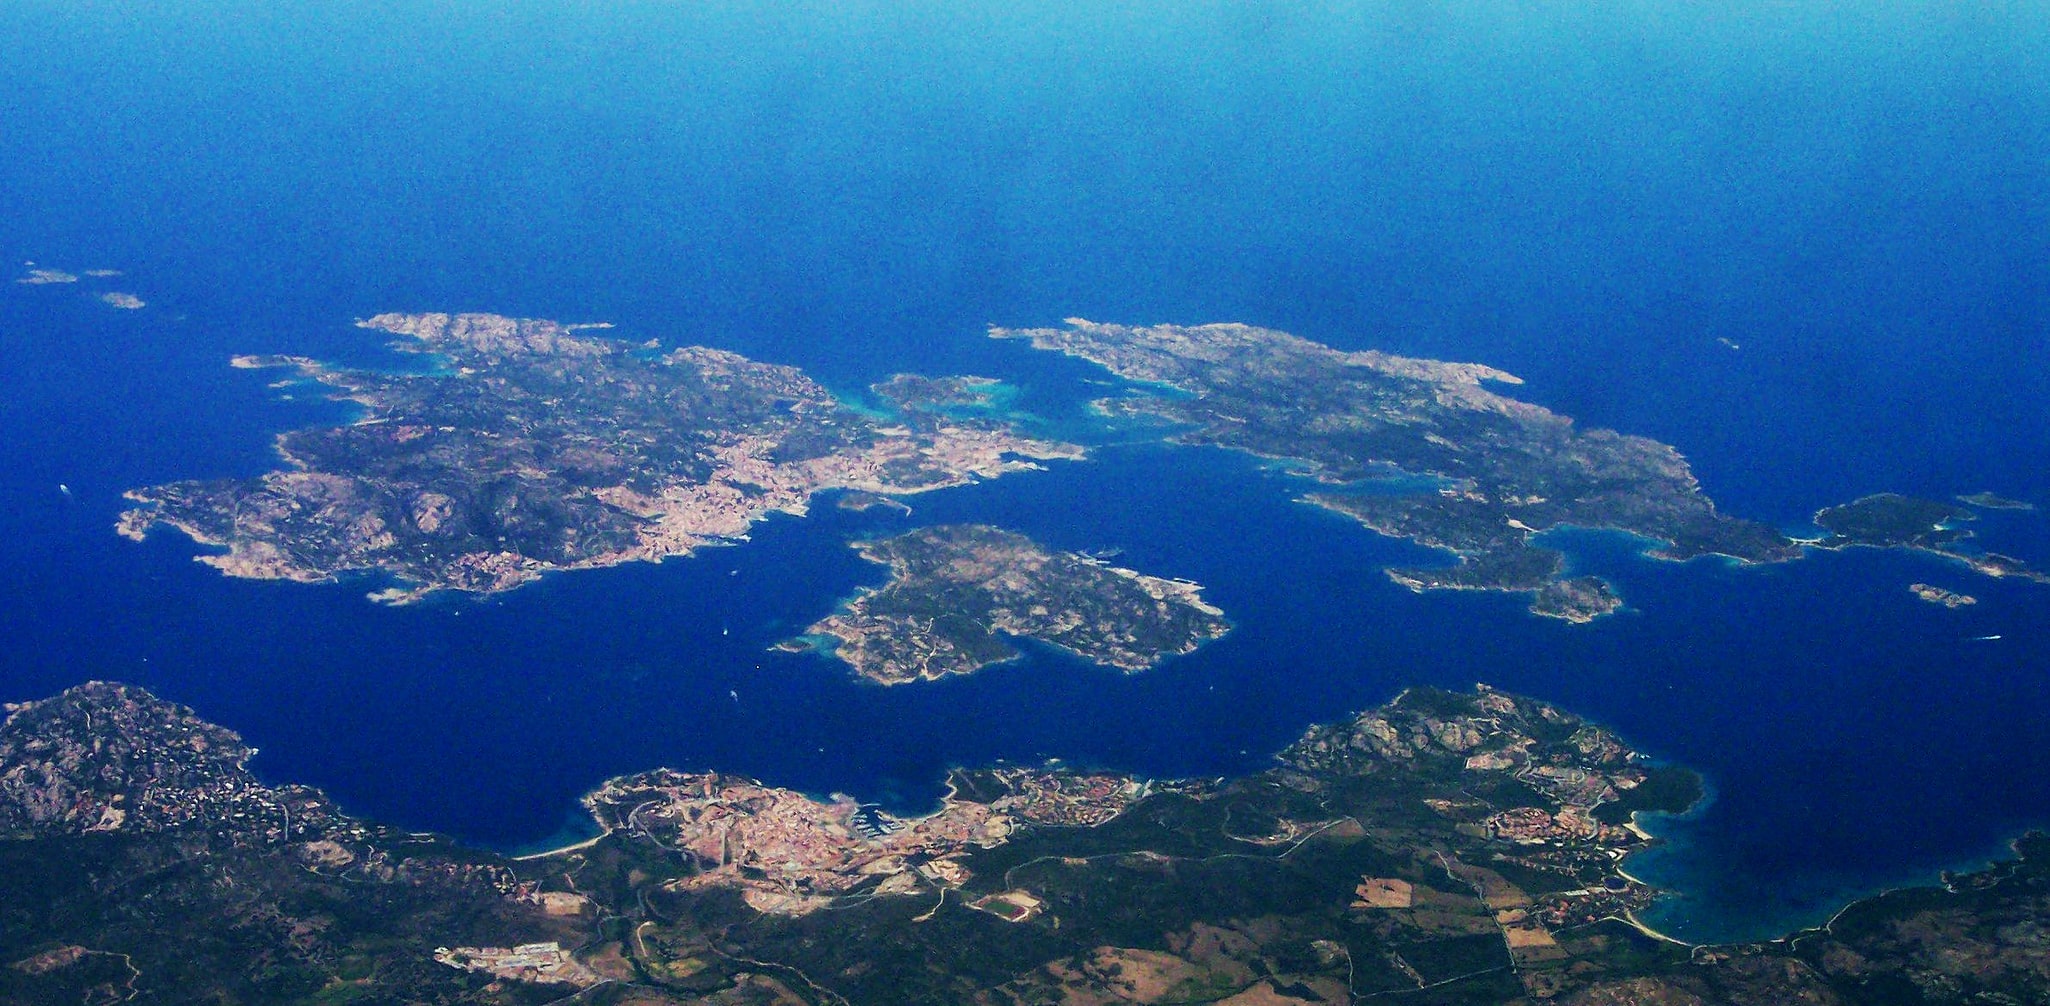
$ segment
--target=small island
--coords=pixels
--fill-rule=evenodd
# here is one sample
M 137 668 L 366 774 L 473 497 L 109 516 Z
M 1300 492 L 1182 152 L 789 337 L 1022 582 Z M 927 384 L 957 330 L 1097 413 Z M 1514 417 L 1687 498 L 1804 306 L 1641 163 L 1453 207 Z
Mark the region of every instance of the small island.
M 963 412 L 984 411 L 998 408 L 1002 401 L 1013 396 L 1013 390 L 995 378 L 968 375 L 936 377 L 914 374 L 897 374 L 871 389 L 880 397 L 901 407 L 907 407 L 928 411 L 949 411 Z
M 1918 583 L 1910 584 L 1909 590 L 1918 598 L 1928 603 L 1942 606 L 1951 609 L 1978 604 L 1977 597 L 1952 591 L 1926 583 Z
M 1924 552 L 1962 563 L 1984 575 L 2050 583 L 2050 576 L 2017 558 L 1992 552 L 1970 551 L 1960 545 L 1973 536 L 1970 530 L 1957 525 L 1978 518 L 1969 510 L 1957 505 L 1891 493 L 1879 493 L 1817 511 L 1813 520 L 1827 535 L 1809 544 L 1826 549 L 1857 547 L 1899 548 Z
M 28 274 L 14 281 L 19 285 L 50 285 L 75 283 L 79 280 L 76 274 L 50 268 L 30 268 Z
M 400 604 L 441 589 L 486 594 L 511 589 L 549 572 L 658 560 L 741 539 L 769 513 L 805 514 L 814 494 L 833 489 L 899 496 L 954 486 L 1083 454 L 1079 447 L 1025 436 L 999 416 L 961 413 L 960 397 L 994 395 L 989 379 L 896 378 L 874 389 L 890 409 L 855 409 L 798 370 L 703 347 L 664 349 L 595 334 L 602 327 L 477 314 L 383 314 L 358 325 L 400 337 L 393 348 L 431 357 L 432 367 L 416 373 L 341 368 L 293 356 L 237 356 L 234 367 L 287 369 L 364 410 L 355 423 L 283 433 L 275 446 L 288 467 L 255 477 L 181 481 L 128 492 L 138 506 L 121 515 L 119 533 L 138 540 L 160 523 L 225 551 L 199 560 L 237 577 L 323 582 L 348 574 L 378 574 L 397 583 L 371 597 Z
M 1960 501 L 1977 508 L 2001 510 L 2032 511 L 2036 509 L 2035 504 L 2002 496 L 1989 491 L 1982 491 L 1955 497 Z
M 867 492 L 853 491 L 840 494 L 835 503 L 836 508 L 858 513 L 879 509 L 895 512 L 900 516 L 908 516 L 913 512 L 911 507 L 901 501 L 888 496 Z
M 1460 589 L 1529 593 L 1534 613 L 1582 623 L 1618 609 L 1620 601 L 1606 583 L 1592 578 L 1566 578 L 1563 555 L 1532 541 L 1541 532 L 1565 526 L 1624 531 L 1662 543 L 1653 556 L 1675 560 L 1716 554 L 1747 562 L 1781 561 L 1799 556 L 1799 545 L 1767 525 L 1722 514 L 1701 490 L 1685 460 L 1673 447 L 1646 438 L 1575 426 L 1571 419 L 1490 390 L 1486 384 L 1515 385 L 1521 380 L 1491 367 L 1334 349 L 1287 333 L 1238 324 L 1132 327 L 1069 318 L 1064 329 L 991 329 L 992 338 L 1029 340 L 1031 345 L 1095 362 L 1136 385 L 1127 396 L 1098 401 L 1097 410 L 1113 418 L 1167 423 L 1181 443 L 1216 446 L 1296 463 L 1329 488 L 1310 494 L 1307 501 L 1351 517 L 1375 531 L 1451 552 L 1458 560 L 1452 566 L 1389 569 L 1391 579 L 1414 590 Z
M 865 559 L 890 566 L 890 582 L 879 588 L 864 590 L 837 612 L 809 628 L 807 638 L 779 645 L 790 650 L 819 649 L 846 661 L 860 676 L 882 684 L 898 684 L 967 673 L 1020 656 L 1004 636 L 1035 639 L 1102 665 L 1138 672 L 1225 634 L 1229 627 L 1220 610 L 1202 601 L 1198 584 L 1144 575 L 1075 553 L 1051 551 L 1020 534 L 980 524 L 924 528 L 894 537 L 855 544 Z
M 1879 493 L 1820 510 L 1814 516 L 1815 524 L 1829 534 L 1817 544 L 1831 548 L 1854 546 L 1895 547 L 1937 552 L 1970 536 L 1971 532 L 1956 525 L 1977 519 L 1968 509 L 1948 503 L 1915 498 L 1896 493 Z

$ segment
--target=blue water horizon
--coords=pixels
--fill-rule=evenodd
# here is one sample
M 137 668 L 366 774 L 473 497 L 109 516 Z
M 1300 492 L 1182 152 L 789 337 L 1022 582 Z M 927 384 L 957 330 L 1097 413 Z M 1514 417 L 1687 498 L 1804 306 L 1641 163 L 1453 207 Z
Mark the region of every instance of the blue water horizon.
M 1595 425 L 1675 444 L 1724 511 L 1800 530 L 1817 508 L 1883 490 L 1942 498 L 1984 489 L 2050 506 L 2050 97 L 2050 23 L 2018 7 L 1620 4 L 1522 12 L 1462 3 L 1275 6 L 1220 2 L 1177 7 L 933 5 L 513 5 L 493 14 L 241 3 L 1 9 L 0 256 L 64 269 L 119 268 L 115 280 L 0 290 L 1 699 L 32 699 L 93 677 L 141 683 L 247 735 L 265 778 L 321 784 L 354 812 L 512 850 L 558 836 L 579 795 L 607 776 L 668 764 L 919 806 L 951 765 L 1056 758 L 1160 776 L 1253 771 L 1302 730 L 1419 685 L 1507 687 L 1610 724 L 1641 749 L 1705 772 L 1718 798 L 1631 867 L 1674 889 L 1659 922 L 1685 938 L 1758 937 L 1825 918 L 1844 899 L 1996 855 L 2016 831 L 2050 823 L 2050 758 L 2036 742 L 2050 695 L 2049 592 L 1923 556 L 1859 550 L 1767 567 L 1654 562 L 1621 535 L 1566 534 L 1576 567 L 1616 582 L 1629 608 L 1585 628 L 1534 619 L 1509 595 L 1410 595 L 1377 571 L 1432 555 L 1298 502 L 1300 479 L 1227 453 L 1142 444 L 913 500 L 911 518 L 833 510 L 764 522 L 747 543 L 669 562 L 558 576 L 497 598 L 378 608 L 360 583 L 308 586 L 221 579 L 172 533 L 135 545 L 111 533 L 126 488 L 270 469 L 275 433 L 347 415 L 226 365 L 232 353 L 289 353 L 375 365 L 390 358 L 353 320 L 387 310 L 473 310 L 618 324 L 621 336 L 717 346 L 804 368 L 847 395 L 896 370 L 987 374 L 1020 386 L 1019 408 L 1072 424 L 1100 371 L 983 336 L 986 325 L 1244 321 L 1339 345 L 1488 363 L 1527 379 L 1514 393 Z M 1202 582 L 1239 627 L 1197 655 L 1130 678 L 1044 653 L 969 678 L 891 690 L 861 685 L 828 660 L 766 651 L 881 574 L 844 546 L 850 538 L 954 519 L 998 522 L 1064 548 L 1123 547 L 1120 564 Z M 1986 546 L 2050 565 L 2045 514 L 1987 511 L 1974 526 Z M 1976 607 L 1947 612 L 1907 594 L 1917 580 L 1978 595 Z M 107 288 L 138 293 L 147 308 L 116 312 L 90 296 Z

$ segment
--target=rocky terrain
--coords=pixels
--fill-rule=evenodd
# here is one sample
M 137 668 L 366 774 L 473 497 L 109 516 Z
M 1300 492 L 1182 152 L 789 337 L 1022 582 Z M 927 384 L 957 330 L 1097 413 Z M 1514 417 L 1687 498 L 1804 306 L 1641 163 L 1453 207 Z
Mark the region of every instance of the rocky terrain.
M 760 363 L 723 350 L 628 343 L 580 326 L 491 315 L 385 314 L 360 325 L 399 336 L 394 348 L 430 358 L 429 369 L 406 372 L 342 368 L 299 357 L 239 357 L 237 367 L 283 368 L 364 410 L 354 423 L 289 432 L 276 445 L 287 467 L 254 478 L 183 481 L 134 490 L 118 530 L 137 540 L 161 523 L 226 552 L 200 558 L 233 576 L 327 582 L 345 574 L 376 574 L 397 584 L 372 596 L 401 603 L 443 588 L 487 594 L 516 587 L 548 572 L 660 559 L 739 539 L 768 513 L 803 514 L 817 492 L 839 489 L 891 495 L 924 492 L 1081 455 L 1078 447 L 1021 436 L 1000 419 L 953 409 L 957 396 L 991 394 L 988 380 L 899 378 L 876 391 L 905 395 L 887 416 L 850 408 L 795 368 Z
M 967 673 L 1019 655 L 1004 637 L 1030 638 L 1103 665 L 1135 672 L 1171 656 L 1187 653 L 1229 631 L 1222 612 L 1202 601 L 1198 585 L 1146 575 L 1076 554 L 1048 550 L 1022 535 L 985 525 L 950 525 L 920 529 L 895 537 L 856 543 L 864 559 L 890 566 L 892 579 L 882 587 L 862 592 L 834 614 L 808 628 L 808 635 L 833 639 L 830 652 L 873 682 L 895 684 Z

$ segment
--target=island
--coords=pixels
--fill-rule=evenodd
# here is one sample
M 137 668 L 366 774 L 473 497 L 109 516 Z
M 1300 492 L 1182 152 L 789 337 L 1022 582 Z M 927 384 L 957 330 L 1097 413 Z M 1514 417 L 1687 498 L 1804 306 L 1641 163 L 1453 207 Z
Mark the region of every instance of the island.
M 1952 609 L 1973 605 L 1978 603 L 1975 597 L 1925 583 L 1910 584 L 1909 590 L 1918 598 L 1926 602 Z
M 1102 665 L 1138 672 L 1224 635 L 1229 627 L 1220 610 L 1202 601 L 1198 584 L 1149 576 L 1076 553 L 1051 551 L 1020 534 L 984 525 L 926 527 L 902 535 L 854 544 L 864 558 L 890 567 L 890 581 L 880 588 L 864 590 L 835 613 L 808 628 L 806 638 L 779 645 L 787 649 L 819 649 L 847 662 L 860 676 L 881 684 L 897 684 L 969 673 L 1020 655 L 1004 636 L 1034 639 Z
M 1993 552 L 1969 550 L 1961 544 L 1973 536 L 1970 530 L 1957 525 L 1978 518 L 1969 510 L 1953 504 L 1911 497 L 1896 493 L 1879 493 L 1817 511 L 1813 520 L 1824 532 L 1825 536 L 1808 544 L 1829 550 L 1856 547 L 1896 548 L 1924 552 L 1964 564 L 1978 572 L 1991 577 L 2011 577 L 2050 584 L 2050 576 L 2017 558 Z
M 966 413 L 996 409 L 1015 396 L 1015 390 L 998 379 L 971 375 L 936 377 L 913 374 L 898 374 L 875 386 L 874 390 L 881 396 L 902 406 L 929 411 L 949 410 Z
M 911 815 L 717 772 L 651 771 L 607 781 L 584 800 L 601 834 L 566 848 L 517 859 L 355 819 L 310 787 L 264 784 L 246 769 L 251 750 L 233 733 L 138 688 L 97 681 L 9 709 L 0 740 L 0 1000 L 12 1002 L 410 1002 L 537 1005 L 562 999 L 629 1004 L 1172 1003 L 1690 1004 L 1802 1002 L 1833 1006 L 2045 1002 L 2050 839 L 2034 834 L 2016 842 L 2014 859 L 1849 905 L 1825 927 L 1762 943 L 1693 947 L 1642 927 L 1635 916 L 1657 893 L 1627 875 L 1623 858 L 1650 843 L 1632 816 L 1686 808 L 1703 790 L 1691 771 L 1645 758 L 1608 730 L 1545 702 L 1492 690 L 1409 689 L 1385 705 L 1308 730 L 1261 772 L 1219 779 L 1145 780 L 1114 772 L 1019 766 L 957 769 L 937 807 Z
M 1905 548 L 1940 553 L 1947 547 L 1970 536 L 1970 532 L 1956 524 L 1977 519 L 1968 509 L 1951 504 L 1911 497 L 1896 493 L 1880 493 L 1863 497 L 1848 503 L 1825 508 L 1815 513 L 1814 520 L 1828 535 L 1817 544 L 1830 548 L 1857 546 Z
M 28 263 L 29 271 L 26 275 L 15 280 L 18 285 L 50 285 L 75 283 L 79 280 L 76 274 L 50 268 L 33 268 L 34 263 Z
M 439 589 L 491 594 L 530 582 L 544 573 L 687 555 L 704 546 L 738 541 L 768 513 L 804 514 L 813 495 L 830 489 L 902 496 L 1083 456 L 1077 446 L 1025 436 L 1000 418 L 958 409 L 960 395 L 991 395 L 986 379 L 896 379 L 877 387 L 886 409 L 855 408 L 797 370 L 706 347 L 665 348 L 601 335 L 595 326 L 477 314 L 382 314 L 358 325 L 397 336 L 394 349 L 428 357 L 419 371 L 372 371 L 288 356 L 237 357 L 235 367 L 286 369 L 362 410 L 351 424 L 285 432 L 275 446 L 288 467 L 251 478 L 189 480 L 133 490 L 117 530 L 135 540 L 162 524 L 224 551 L 199 560 L 237 577 L 326 582 L 347 574 L 376 574 L 395 584 L 372 598 L 402 604 Z
M 1973 493 L 1960 495 L 1955 497 L 1960 501 L 1972 506 L 1985 509 L 2032 511 L 2036 509 L 2035 505 L 2029 502 L 2005 497 L 1989 491 L 1982 491 Z
M 991 329 L 992 338 L 1015 339 L 1099 364 L 1135 386 L 1128 395 L 1098 401 L 1099 412 L 1124 421 L 1166 424 L 1176 442 L 1223 447 L 1288 462 L 1329 487 L 1310 494 L 1307 501 L 1350 517 L 1378 532 L 1448 551 L 1458 559 L 1454 566 L 1389 569 L 1388 576 L 1413 590 L 1471 589 L 1529 593 L 1534 613 L 1584 622 L 1616 610 L 1621 600 L 1598 578 L 1567 576 L 1562 553 L 1532 542 L 1541 532 L 1568 526 L 1628 532 L 1659 543 L 1654 556 L 1676 560 L 1714 554 L 1746 562 L 1782 561 L 1800 555 L 1800 545 L 1766 525 L 1722 514 L 1701 490 L 1685 460 L 1671 447 L 1650 439 L 1576 426 L 1571 419 L 1487 388 L 1522 383 L 1510 374 L 1483 365 L 1405 358 L 1374 351 L 1346 352 L 1282 332 L 1239 324 L 1132 327 L 1073 319 L 1060 328 Z
M 860 513 L 878 509 L 882 509 L 894 512 L 900 516 L 908 516 L 913 512 L 911 507 L 900 500 L 874 493 L 853 491 L 840 494 L 834 505 L 839 509 Z

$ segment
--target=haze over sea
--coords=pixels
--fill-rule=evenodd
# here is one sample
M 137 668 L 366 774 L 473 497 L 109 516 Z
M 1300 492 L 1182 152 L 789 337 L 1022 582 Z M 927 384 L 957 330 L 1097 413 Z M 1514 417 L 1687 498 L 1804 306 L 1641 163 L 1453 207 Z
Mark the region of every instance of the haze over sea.
M 728 347 L 853 389 L 895 370 L 988 373 L 1025 385 L 1024 408 L 1073 421 L 1092 369 L 981 338 L 985 323 L 1246 321 L 1330 343 L 1494 364 L 1529 380 L 1517 393 L 1580 419 L 1676 444 L 1724 510 L 1800 530 L 1816 508 L 1885 489 L 1938 497 L 1985 488 L 2050 507 L 2050 13 L 2042 3 L 1732 3 L 519 4 L 488 14 L 421 4 L 4 4 L 0 18 L 0 257 L 69 269 L 114 268 L 147 309 L 112 311 L 81 285 L 0 289 L 0 699 L 28 700 L 93 677 L 139 682 L 246 734 L 265 777 L 321 784 L 355 812 L 509 848 L 543 842 L 576 818 L 575 798 L 604 776 L 666 764 L 919 806 L 950 763 L 1055 757 L 1163 776 L 1254 769 L 1304 728 L 1418 685 L 1487 683 L 1559 702 L 1708 775 L 1717 797 L 1632 868 L 1678 892 L 1652 921 L 1693 939 L 1758 936 L 1822 920 L 1847 897 L 1985 860 L 2022 827 L 2050 824 L 2050 591 L 1914 556 L 1858 550 L 1765 569 L 1647 562 L 1615 536 L 1571 534 L 1579 566 L 1615 581 L 1631 610 L 1584 628 L 1533 619 L 1509 596 L 1407 594 L 1376 569 L 1426 554 L 1291 501 L 1301 485 L 1244 457 L 1144 446 L 915 500 L 912 521 L 992 520 L 1064 547 L 1123 547 L 1120 563 L 1203 582 L 1240 630 L 1197 655 L 1130 678 L 1046 654 L 949 683 L 879 690 L 818 659 L 763 651 L 878 575 L 841 543 L 907 523 L 880 511 L 770 520 L 748 544 L 667 563 L 561 576 L 489 601 L 374 608 L 362 583 L 316 586 L 224 580 L 170 533 L 136 546 L 111 533 L 126 487 L 268 469 L 276 431 L 345 416 L 224 364 L 243 351 L 380 362 L 379 342 L 349 322 L 379 311 L 473 310 L 619 324 L 618 335 Z M 1994 512 L 1977 526 L 1988 546 L 2050 565 L 2045 515 Z M 1914 580 L 1977 594 L 1978 606 L 1950 612 L 1911 597 Z

